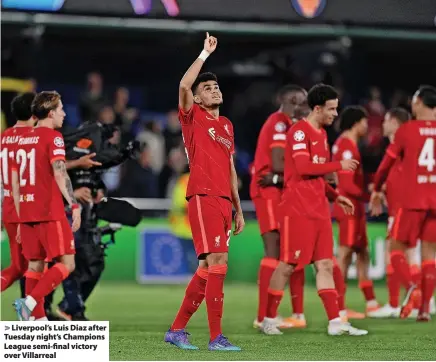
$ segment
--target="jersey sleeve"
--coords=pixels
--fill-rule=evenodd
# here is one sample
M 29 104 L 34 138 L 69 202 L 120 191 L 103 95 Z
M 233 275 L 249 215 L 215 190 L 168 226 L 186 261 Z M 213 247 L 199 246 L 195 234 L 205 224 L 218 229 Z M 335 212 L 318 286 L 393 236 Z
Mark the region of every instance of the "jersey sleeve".
M 271 121 L 272 121 L 272 125 L 270 131 L 269 139 L 270 143 L 270 147 L 271 149 L 277 147 L 281 148 L 285 148 L 286 144 L 287 136 L 287 126 L 283 119 L 277 115 L 273 115 Z
M 392 142 L 387 149 L 382 161 L 379 166 L 375 175 L 374 180 L 374 191 L 378 192 L 380 191 L 388 176 L 390 171 L 396 160 L 399 155 L 399 148 Z
M 298 173 L 302 176 L 323 176 L 329 173 L 337 171 L 341 169 L 341 163 L 337 161 L 320 164 L 313 163 L 310 158 L 309 145 L 309 139 L 304 129 L 301 125 L 297 124 L 291 128 L 287 135 L 291 151 L 291 156 L 294 160 L 295 166 Z
M 64 140 L 62 136 L 59 132 L 56 132 L 51 135 L 49 139 L 48 152 L 49 160 L 50 158 L 50 163 L 52 163 L 59 160 L 65 161 L 65 151 Z
M 232 156 L 235 152 L 235 141 L 234 130 L 232 122 L 229 120 L 228 119 L 229 131 L 229 135 L 231 139 L 231 144 L 230 153 Z
M 185 125 L 192 124 L 193 122 L 195 110 L 196 107 L 199 107 L 195 104 L 193 104 L 191 108 L 187 111 L 183 110 L 179 104 L 178 111 L 179 119 L 180 123 Z

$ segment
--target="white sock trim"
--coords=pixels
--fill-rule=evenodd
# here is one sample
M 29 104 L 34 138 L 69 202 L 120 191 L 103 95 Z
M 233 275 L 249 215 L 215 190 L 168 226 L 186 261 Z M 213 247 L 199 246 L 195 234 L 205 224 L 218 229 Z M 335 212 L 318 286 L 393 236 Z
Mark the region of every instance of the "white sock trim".
M 31 312 L 36 307 L 37 303 L 35 299 L 29 295 L 30 296 L 27 296 L 25 300 L 25 304 L 29 309 Z

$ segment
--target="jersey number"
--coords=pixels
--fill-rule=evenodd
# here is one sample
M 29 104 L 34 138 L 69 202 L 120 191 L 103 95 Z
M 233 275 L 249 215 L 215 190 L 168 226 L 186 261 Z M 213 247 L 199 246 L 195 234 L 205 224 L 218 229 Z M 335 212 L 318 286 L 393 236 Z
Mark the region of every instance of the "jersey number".
M 25 186 L 29 180 L 29 185 L 35 185 L 35 149 L 33 149 L 27 153 L 24 149 L 19 149 L 15 156 L 13 151 L 9 152 L 7 148 L 3 148 L 1 152 L 2 166 L 2 178 L 4 185 L 8 185 L 9 183 L 8 175 L 9 159 L 14 159 L 16 156 L 16 162 L 19 166 L 19 174 L 20 186 Z M 26 177 L 25 173 L 28 168 L 28 180 Z
M 434 169 L 436 164 L 435 155 L 435 139 L 433 138 L 427 138 L 421 151 L 418 160 L 418 165 L 427 168 L 428 172 L 432 172 Z

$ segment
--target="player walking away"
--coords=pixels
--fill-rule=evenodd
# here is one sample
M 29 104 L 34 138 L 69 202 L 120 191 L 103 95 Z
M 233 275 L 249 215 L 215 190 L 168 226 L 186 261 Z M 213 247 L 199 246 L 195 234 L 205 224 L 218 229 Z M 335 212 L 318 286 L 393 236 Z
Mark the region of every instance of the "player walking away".
M 436 284 L 436 266 L 435 262 L 436 252 L 436 88 L 431 86 L 421 86 L 412 99 L 412 112 L 417 120 L 403 123 L 396 133 L 393 141 L 390 145 L 376 174 L 374 182 L 374 190 L 371 196 L 370 206 L 374 215 L 381 214 L 381 188 L 396 160 L 400 157 L 403 167 L 403 185 L 400 206 L 396 212 L 395 219 L 391 234 L 392 238 L 390 250 L 391 266 L 398 275 L 403 286 L 408 290 L 400 312 L 400 318 L 405 318 L 409 316 L 416 304 L 421 305 L 417 321 L 430 321 L 429 304 Z M 422 297 L 417 285 L 413 280 L 405 254 L 406 248 L 414 247 L 419 238 L 422 242 L 421 246 L 422 274 Z
M 354 171 L 358 165 L 358 161 L 351 159 L 329 162 L 329 150 L 326 133 L 323 127 L 331 124 L 337 115 L 338 95 L 335 88 L 319 83 L 308 92 L 308 104 L 311 110 L 306 120 L 298 121 L 288 132 L 285 153 L 285 183 L 280 210 L 280 233 L 281 243 L 280 262 L 273 274 L 268 292 L 268 300 L 267 313 L 260 329 L 266 334 L 281 334 L 275 319 L 277 315 L 278 306 L 282 298 L 285 285 L 293 270 L 298 270 L 311 263 L 315 264 L 318 293 L 323 302 L 329 320 L 328 334 L 333 335 L 349 334 L 354 335 L 365 335 L 367 331 L 357 329 L 339 318 L 338 297 L 333 278 L 333 238 L 329 204 L 326 197 L 342 205 L 347 214 L 352 214 L 354 210 L 352 202 L 343 196 L 339 196 L 324 180 L 324 175 L 341 170 Z
M 38 93 L 32 104 L 32 113 L 38 120 L 38 125 L 20 138 L 17 147 L 16 157 L 12 172 L 12 187 L 14 202 L 20 221 L 18 232 L 18 237 L 21 241 L 24 255 L 29 262 L 26 274 L 26 298 L 15 300 L 14 306 L 20 320 L 29 320 L 32 312 L 37 320 L 46 320 L 44 308 L 44 297 L 60 284 L 74 269 L 74 241 L 72 231 L 76 231 L 80 226 L 80 211 L 73 194 L 71 181 L 66 171 L 64 142 L 61 134 L 53 129 L 61 127 L 65 116 L 60 96 L 56 91 Z M 62 195 L 71 208 L 73 222 L 71 228 L 66 217 Z M 55 265 L 43 274 L 45 259 L 58 261 Z
M 256 328 L 260 327 L 266 312 L 269 282 L 273 273 L 279 262 L 280 246 L 280 239 L 278 223 L 278 207 L 281 197 L 283 184 L 284 162 L 284 151 L 286 143 L 286 134 L 294 121 L 302 118 L 308 114 L 307 99 L 307 93 L 302 87 L 295 85 L 288 85 L 279 90 L 280 109 L 268 117 L 259 134 L 252 170 L 252 175 L 250 187 L 250 196 L 255 206 L 257 219 L 264 245 L 265 255 L 260 264 L 258 279 L 259 285 L 259 296 L 258 315 L 252 325 Z M 304 268 L 291 274 L 290 283 L 291 298 L 294 316 L 279 321 L 280 328 L 299 327 L 305 327 L 306 323 L 303 312 Z
M 206 59 L 217 48 L 217 39 L 207 33 L 203 50 L 182 78 L 179 90 L 179 114 L 184 142 L 190 166 L 190 175 L 186 195 L 188 202 L 188 214 L 196 253 L 199 260 L 199 267 L 187 287 L 183 302 L 173 323 L 165 336 L 165 342 L 171 343 L 182 349 L 199 349 L 190 343 L 185 328 L 190 318 L 205 298 L 208 317 L 210 335 L 209 350 L 232 351 L 241 351 L 240 347 L 232 345 L 222 333 L 221 324 L 223 309 L 223 285 L 227 270 L 228 251 L 232 225 L 232 203 L 236 210 L 234 235 L 240 234 L 245 226 L 238 193 L 237 177 L 233 161 L 234 145 L 234 136 L 232 123 L 226 118 L 219 115 L 219 108 L 223 101 L 216 77 L 213 73 L 199 73 Z
M 358 146 L 360 140 L 366 135 L 368 128 L 367 112 L 361 106 L 351 106 L 344 109 L 340 118 L 340 126 L 342 133 L 335 143 L 332 149 L 333 161 L 355 159 L 360 163 L 355 171 L 341 170 L 337 172 L 338 180 L 338 190 L 340 194 L 345 196 L 351 200 L 354 206 L 354 215 L 346 215 L 343 210 L 338 204 L 334 205 L 333 214 L 339 225 L 339 244 L 338 261 L 342 274 L 346 281 L 354 252 L 357 258 L 356 266 L 359 284 L 366 301 L 366 315 L 370 316 L 380 308 L 375 296 L 373 284 L 369 277 L 370 256 L 368 250 L 368 244 L 365 205 L 369 200 L 370 195 L 365 184 L 360 152 Z M 341 314 L 346 314 L 348 318 L 364 318 L 365 314 L 352 311 L 345 309 L 345 289 L 338 300 Z
M 25 93 L 16 97 L 12 100 L 11 107 L 12 113 L 17 121 L 14 126 L 5 130 L 1 135 L 1 176 L 4 193 L 4 199 L 2 205 L 2 213 L 4 226 L 8 235 L 10 249 L 11 265 L 1 271 L 1 292 L 4 291 L 17 280 L 22 277 L 27 269 L 27 262 L 22 254 L 21 244 L 17 242 L 16 238 L 17 234 L 18 220 L 12 195 L 11 181 L 12 177 L 11 165 L 16 157 L 16 146 L 21 135 L 30 131 L 36 121 L 32 115 L 31 106 L 32 102 L 35 97 L 35 93 Z

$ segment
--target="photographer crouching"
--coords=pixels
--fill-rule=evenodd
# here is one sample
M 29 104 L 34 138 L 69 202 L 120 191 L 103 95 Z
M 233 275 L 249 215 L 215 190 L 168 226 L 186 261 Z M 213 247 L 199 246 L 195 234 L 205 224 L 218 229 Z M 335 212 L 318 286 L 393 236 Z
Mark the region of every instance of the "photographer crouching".
M 129 158 L 134 157 L 136 152 L 139 148 L 139 144 L 135 142 L 130 142 L 124 147 L 119 146 L 119 131 L 111 124 L 104 124 L 92 122 L 83 123 L 77 130 L 70 131 L 64 130 L 63 134 L 65 142 L 66 158 L 72 163 L 68 172 L 72 182 L 75 196 L 80 203 L 82 208 L 81 216 L 82 220 L 81 228 L 74 234 L 74 239 L 76 251 L 75 259 L 76 267 L 74 271 L 63 283 L 64 296 L 53 315 L 52 309 L 53 293 L 45 299 L 45 307 L 48 318 L 53 320 L 57 319 L 79 321 L 87 320 L 85 313 L 85 304 L 100 279 L 105 266 L 105 249 L 108 244 L 115 242 L 114 233 L 119 228 L 110 224 L 102 228 L 98 228 L 98 221 L 102 220 L 136 227 L 141 218 L 141 212 L 124 201 L 106 198 L 106 188 L 102 180 L 102 175 L 105 170 L 120 164 Z M 106 244 L 102 242 L 102 237 L 107 234 L 111 235 L 111 242 Z

